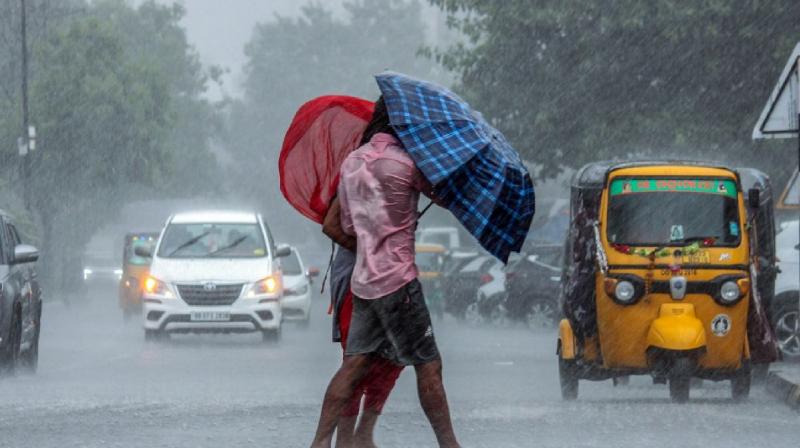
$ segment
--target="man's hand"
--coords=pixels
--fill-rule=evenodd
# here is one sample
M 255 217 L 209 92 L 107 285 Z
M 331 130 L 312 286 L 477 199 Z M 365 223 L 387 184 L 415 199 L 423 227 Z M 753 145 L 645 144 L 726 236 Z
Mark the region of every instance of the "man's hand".
M 325 235 L 341 246 L 349 250 L 354 252 L 356 248 L 356 238 L 346 233 L 342 227 L 341 222 L 341 206 L 337 197 L 332 203 L 325 217 L 322 230 Z

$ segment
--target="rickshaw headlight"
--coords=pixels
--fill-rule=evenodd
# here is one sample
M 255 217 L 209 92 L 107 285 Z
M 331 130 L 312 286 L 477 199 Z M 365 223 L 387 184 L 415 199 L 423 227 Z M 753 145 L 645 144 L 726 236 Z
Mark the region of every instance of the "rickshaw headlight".
M 734 281 L 727 281 L 722 284 L 720 291 L 720 298 L 725 302 L 733 302 L 739 299 L 741 292 L 738 284 Z
M 617 299 L 622 302 L 629 302 L 633 300 L 635 296 L 635 287 L 631 282 L 623 280 L 618 282 L 614 290 L 614 294 Z

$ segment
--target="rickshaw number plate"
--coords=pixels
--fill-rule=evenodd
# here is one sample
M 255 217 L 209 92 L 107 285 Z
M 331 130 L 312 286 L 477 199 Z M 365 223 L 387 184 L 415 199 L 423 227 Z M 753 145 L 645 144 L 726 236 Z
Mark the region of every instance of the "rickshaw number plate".
M 197 312 L 191 312 L 191 321 L 230 321 L 230 312 L 204 311 L 199 311 Z
M 681 264 L 710 264 L 710 256 L 708 251 L 702 251 L 695 254 L 689 255 L 685 255 L 681 257 Z

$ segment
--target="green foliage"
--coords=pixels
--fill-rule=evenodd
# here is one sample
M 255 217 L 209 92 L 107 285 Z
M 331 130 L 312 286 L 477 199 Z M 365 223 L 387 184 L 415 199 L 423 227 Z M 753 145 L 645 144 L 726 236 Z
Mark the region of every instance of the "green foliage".
M 247 62 L 245 67 L 244 100 L 232 103 L 227 144 L 233 156 L 232 177 L 237 179 L 236 192 L 258 201 L 265 209 L 272 210 L 286 206 L 278 191 L 277 160 L 282 138 L 296 110 L 305 102 L 317 96 L 328 94 L 345 94 L 374 99 L 379 95 L 373 75 L 389 69 L 429 78 L 436 72 L 432 61 L 417 57 L 417 53 L 424 44 L 425 30 L 418 1 L 398 0 L 354 0 L 344 3 L 346 18 L 339 18 L 319 3 L 308 3 L 298 18 L 276 17 L 271 21 L 257 25 L 245 51 Z M 290 213 L 280 216 L 294 216 Z
M 553 176 L 563 167 L 576 167 L 591 160 L 632 155 L 724 159 L 741 164 L 743 159 L 768 169 L 769 162 L 752 157 L 751 131 L 783 64 L 800 34 L 800 4 L 795 0 L 697 0 L 689 3 L 672 0 L 586 0 L 571 2 L 548 0 L 430 0 L 450 14 L 450 23 L 465 34 L 468 41 L 437 55 L 444 64 L 460 73 L 460 88 L 479 110 L 493 119 L 525 157 L 543 167 L 543 176 Z
M 220 125 L 219 110 L 201 96 L 209 80 L 179 23 L 184 11 L 178 6 L 161 6 L 149 0 L 134 8 L 121 0 L 100 0 L 89 3 L 76 0 L 60 20 L 52 20 L 46 29 L 32 29 L 31 62 L 30 100 L 31 122 L 37 126 L 37 150 L 31 154 L 31 204 L 40 226 L 46 272 L 56 285 L 64 285 L 62 269 L 80 268 L 80 256 L 86 243 L 99 227 L 117 214 L 125 202 L 163 192 L 184 195 L 215 191 L 216 160 L 209 147 Z M 4 159 L 11 161 L 2 172 L 4 179 L 20 179 L 15 138 L 20 134 L 21 120 L 16 114 L 8 114 L 14 118 L 0 122 L 0 130 Z M 15 86 L 2 89 L 13 93 L 0 97 L 18 112 L 19 97 Z M 0 21 L 0 36 L 13 36 L 18 16 L 16 20 Z M 45 9 L 30 7 L 33 23 L 46 21 L 34 13 L 44 13 Z

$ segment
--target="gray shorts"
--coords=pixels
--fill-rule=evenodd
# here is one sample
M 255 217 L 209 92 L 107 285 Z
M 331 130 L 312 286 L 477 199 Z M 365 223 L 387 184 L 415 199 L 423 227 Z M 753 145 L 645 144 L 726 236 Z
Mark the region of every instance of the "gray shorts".
M 415 279 L 395 292 L 381 298 L 369 300 L 354 297 L 352 317 L 345 355 L 375 354 L 401 365 L 414 365 L 423 364 L 440 359 L 431 324 L 431 320 L 420 283 Z

